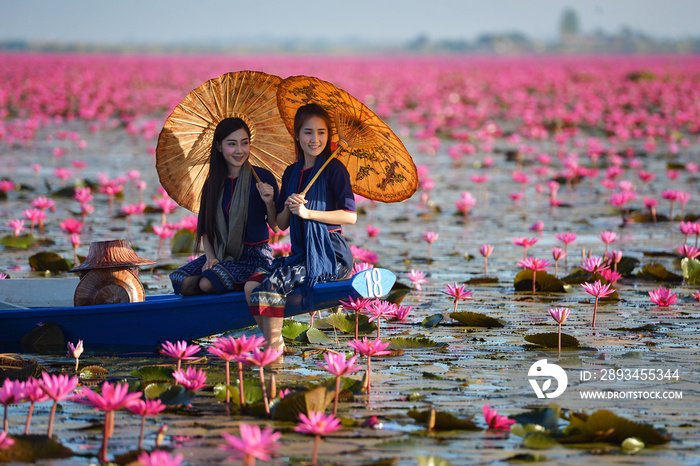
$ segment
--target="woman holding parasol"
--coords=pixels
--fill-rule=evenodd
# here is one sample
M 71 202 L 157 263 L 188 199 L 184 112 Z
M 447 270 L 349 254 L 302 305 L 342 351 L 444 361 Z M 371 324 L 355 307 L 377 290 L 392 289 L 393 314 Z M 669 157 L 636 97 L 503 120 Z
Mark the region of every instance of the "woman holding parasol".
M 272 260 L 272 250 L 268 243 L 269 237 L 268 224 L 273 231 L 278 231 L 276 217 L 277 183 L 272 173 L 260 167 L 253 168 L 249 162 L 251 134 L 247 124 L 240 118 L 225 118 L 216 126 L 212 142 L 208 176 L 203 186 L 199 210 L 196 246 L 203 246 L 204 254 L 172 273 L 170 277 L 176 294 L 189 295 L 246 291 L 247 297 L 264 277 L 254 272 L 259 268 L 269 266 Z M 260 181 L 255 183 L 253 171 Z
M 329 115 L 319 104 L 311 103 L 298 108 L 294 120 L 294 133 L 297 162 L 287 167 L 282 178 L 282 185 L 277 206 L 277 225 L 283 229 L 290 227 L 292 253 L 290 257 L 277 259 L 270 270 L 266 271 L 267 277 L 252 293 L 249 300 L 251 315 L 255 316 L 270 347 L 281 349 L 284 345 L 281 334 L 286 298 L 295 288 L 302 287 L 302 299 L 307 299 L 314 284 L 345 278 L 352 269 L 352 253 L 342 234 L 342 225 L 355 223 L 357 216 L 354 196 L 348 171 L 340 161 L 333 159 L 322 169 L 331 154 L 332 121 Z M 305 195 L 301 194 L 311 179 L 319 176 Z

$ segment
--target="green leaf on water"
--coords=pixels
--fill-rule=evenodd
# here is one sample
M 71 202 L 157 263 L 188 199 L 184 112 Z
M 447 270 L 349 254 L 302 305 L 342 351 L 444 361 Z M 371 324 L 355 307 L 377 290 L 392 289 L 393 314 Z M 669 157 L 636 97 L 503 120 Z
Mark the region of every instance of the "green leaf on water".
M 305 336 L 308 342 L 312 344 L 329 343 L 333 341 L 332 339 L 328 337 L 325 333 L 315 328 L 310 328 L 305 332 Z
M 619 263 L 617 265 L 617 272 L 621 274 L 623 277 L 627 277 L 631 276 L 632 272 L 638 265 L 640 261 L 636 258 L 627 256 L 623 256 Z
M 471 285 L 478 285 L 491 284 L 498 283 L 499 279 L 496 277 L 476 277 L 468 280 L 464 283 Z
M 637 272 L 637 277 L 655 281 L 674 282 L 682 282 L 683 277 L 669 271 L 661 264 L 652 262 L 643 266 L 641 271 Z
M 247 406 L 263 401 L 262 388 L 259 379 L 244 379 L 244 400 Z M 215 385 L 214 390 L 215 398 L 220 401 L 224 401 L 226 397 L 226 390 L 228 389 L 230 396 L 230 400 L 234 406 L 239 406 L 240 400 L 238 385 L 238 382 L 232 380 L 233 385 L 219 384 Z
M 151 400 L 158 399 L 161 395 L 172 387 L 172 384 L 168 383 L 150 383 L 142 390 L 146 398 Z
M 180 229 L 174 236 L 171 243 L 171 254 L 191 254 L 194 250 L 196 238 L 195 237 L 195 233 L 190 230 L 186 229 Z
M 434 430 L 438 431 L 461 430 L 482 430 L 472 422 L 473 416 L 470 416 L 465 419 L 458 418 L 451 413 L 436 411 L 435 414 L 435 423 Z M 416 422 L 427 425 L 429 421 L 431 413 L 431 410 L 422 411 L 414 410 L 408 411 L 408 416 L 413 418 Z
M 12 235 L 8 235 L 0 238 L 0 244 L 6 248 L 25 249 L 35 245 L 39 241 L 34 236 L 28 233 L 16 237 Z
M 28 262 L 33 269 L 37 271 L 49 271 L 53 273 L 68 271 L 73 268 L 73 263 L 70 261 L 55 253 L 46 251 L 43 251 L 29 257 Z
M 400 305 L 403 300 L 410 292 L 411 288 L 397 281 L 394 284 L 391 290 L 387 296 L 381 299 L 395 304 Z
M 636 438 L 648 445 L 659 445 L 667 443 L 669 439 L 668 435 L 648 424 L 639 423 L 620 417 L 608 410 L 599 410 L 590 415 L 583 413 L 572 413 L 570 417 L 570 424 L 564 431 L 565 437 L 559 439 L 560 443 L 574 443 L 607 442 L 620 445 L 626 439 L 630 437 Z
M 272 414 L 273 420 L 278 420 L 294 422 L 298 422 L 300 412 L 308 416 L 309 411 L 324 412 L 327 406 L 333 401 L 334 393 L 322 386 L 311 390 L 299 392 L 287 395 L 277 403 Z
M 0 449 L 0 462 L 27 463 L 34 463 L 42 459 L 49 459 L 68 458 L 73 456 L 74 452 L 60 443 L 55 435 L 51 439 L 43 434 L 33 434 L 29 435 L 11 435 L 14 443 L 11 447 L 4 449 Z
M 545 433 L 541 432 L 534 432 L 528 434 L 525 438 L 523 442 L 523 446 L 527 448 L 536 449 L 540 450 L 552 448 L 552 447 L 561 446 L 558 442 Z
M 421 324 L 423 328 L 433 328 L 437 326 L 444 318 L 444 315 L 440 313 L 436 314 L 434 314 L 425 318 Z
M 552 275 L 542 271 L 536 273 L 536 289 L 542 292 L 564 292 L 564 283 L 553 275 Z M 514 286 L 516 291 L 532 291 L 532 283 L 533 271 L 528 269 L 519 272 L 514 279 Z
M 158 398 L 164 404 L 169 406 L 184 405 L 189 405 L 196 396 L 195 392 L 180 385 L 171 385 L 168 389 L 161 393 Z
M 303 335 L 310 327 L 309 325 L 304 323 L 294 321 L 285 324 L 281 332 L 283 337 L 290 340 L 303 341 L 304 339 Z
M 355 322 L 354 312 L 352 315 L 348 315 L 341 313 L 335 313 L 321 320 L 337 330 L 347 334 L 354 334 Z M 358 334 L 362 334 L 376 331 L 376 326 L 373 322 L 369 322 L 367 315 L 360 314 L 358 317 Z
M 424 337 L 412 338 L 396 337 L 390 339 L 390 344 L 388 348 L 392 350 L 405 349 L 439 348 L 447 346 L 447 343 L 440 343 Z
M 687 283 L 691 285 L 695 285 L 700 284 L 700 260 L 688 258 L 684 258 L 681 262 L 681 266 L 683 274 L 683 277 Z
M 145 366 L 131 372 L 130 375 L 146 382 L 169 382 L 174 381 L 172 374 L 175 369 L 171 366 Z
M 558 348 L 558 333 L 554 332 L 549 333 L 539 333 L 525 336 L 524 339 L 530 343 L 547 348 Z M 561 344 L 562 348 L 576 348 L 580 346 L 579 342 L 575 337 L 562 333 L 561 336 Z
M 466 311 L 461 312 L 454 312 L 448 315 L 450 318 L 456 320 L 462 324 L 467 326 L 476 327 L 497 328 L 504 327 L 504 323 L 500 320 L 478 313 Z

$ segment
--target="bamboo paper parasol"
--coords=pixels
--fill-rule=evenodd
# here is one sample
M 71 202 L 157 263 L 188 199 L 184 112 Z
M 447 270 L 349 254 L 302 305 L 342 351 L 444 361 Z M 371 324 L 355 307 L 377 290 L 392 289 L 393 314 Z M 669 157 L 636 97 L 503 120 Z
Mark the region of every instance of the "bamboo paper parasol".
M 167 119 L 159 136 L 156 152 L 156 166 L 162 186 L 176 202 L 194 213 L 198 212 L 203 184 L 208 176 L 210 152 L 214 132 L 218 123 L 226 117 L 238 117 L 244 119 L 251 131 L 250 163 L 270 170 L 279 181 L 285 168 L 295 161 L 294 145 L 280 117 L 276 102 L 276 95 L 280 77 L 256 71 L 238 71 L 224 74 L 208 81 L 189 93 Z
M 335 124 L 333 142 L 339 147 L 332 153 L 348 168 L 354 192 L 369 199 L 385 202 L 398 202 L 410 198 L 418 187 L 418 178 L 415 164 L 401 141 L 385 123 L 361 102 L 345 91 L 332 84 L 313 77 L 303 76 L 293 76 L 283 80 L 279 85 L 277 100 L 280 113 L 290 134 L 294 135 L 294 118 L 298 107 L 311 103 L 319 104 L 328 111 Z M 304 191 L 304 195 L 315 180 L 314 177 Z

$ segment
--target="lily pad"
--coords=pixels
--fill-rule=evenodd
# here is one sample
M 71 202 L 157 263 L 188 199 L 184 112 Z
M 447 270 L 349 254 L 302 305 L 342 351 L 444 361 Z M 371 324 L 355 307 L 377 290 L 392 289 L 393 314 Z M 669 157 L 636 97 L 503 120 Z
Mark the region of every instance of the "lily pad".
M 667 270 L 662 264 L 656 263 L 651 263 L 643 266 L 641 271 L 637 272 L 637 277 L 656 281 L 673 282 L 682 282 L 683 277 Z
M 590 415 L 583 413 L 573 413 L 570 417 L 570 424 L 564 431 L 565 437 L 558 439 L 561 443 L 609 442 L 620 445 L 626 438 L 633 437 L 639 439 L 647 445 L 660 445 L 669 442 L 669 436 L 648 424 L 639 423 L 620 417 L 608 410 L 600 410 Z
M 439 348 L 449 345 L 446 343 L 440 343 L 424 337 L 412 338 L 397 337 L 389 339 L 390 343 L 388 348 L 392 350 L 403 349 Z
M 494 284 L 499 282 L 499 279 L 496 277 L 476 277 L 468 280 L 464 283 L 471 285 L 475 285 Z
M 38 242 L 37 238 L 30 234 L 25 234 L 16 237 L 12 235 L 8 235 L 0 238 L 0 245 L 1 245 L 7 248 L 24 249 L 28 248 L 37 244 Z
M 503 321 L 478 313 L 466 311 L 461 312 L 454 312 L 448 315 L 450 318 L 456 320 L 462 324 L 467 326 L 474 327 L 499 328 L 505 325 Z
M 196 238 L 195 233 L 190 230 L 186 229 L 180 229 L 174 236 L 171 243 L 171 254 L 188 254 L 194 252 Z
M 542 426 L 541 428 L 549 431 L 553 431 L 557 430 L 560 416 L 559 408 L 555 405 L 552 406 L 536 408 L 530 410 L 524 413 L 510 416 L 513 419 L 518 423 L 522 425 L 527 429 L 530 425 Z
M 6 449 L 0 449 L 0 462 L 11 462 L 34 463 L 41 459 L 47 459 L 68 458 L 74 455 L 73 451 L 58 442 L 55 437 L 50 438 L 45 435 L 31 434 L 33 435 L 15 435 L 11 436 L 14 441 L 14 445 Z
M 130 373 L 131 376 L 138 378 L 146 382 L 169 382 L 174 381 L 172 374 L 174 370 L 172 366 L 146 366 L 135 370 Z
M 39 271 L 49 271 L 53 273 L 68 271 L 74 267 L 72 262 L 53 252 L 43 251 L 29 257 L 28 262 L 33 269 Z
M 243 383 L 244 387 L 244 400 L 247 405 L 251 405 L 259 402 L 263 400 L 262 388 L 259 379 L 244 379 Z M 232 380 L 233 385 L 217 384 L 214 388 L 215 397 L 220 401 L 224 401 L 225 399 L 226 390 L 228 390 L 230 394 L 230 401 L 237 407 L 240 403 L 240 399 L 237 379 L 236 381 Z
M 543 292 L 564 292 L 563 282 L 552 275 L 542 271 L 541 271 L 536 274 L 536 289 Z M 516 291 L 532 291 L 532 284 L 533 270 L 523 270 L 517 274 L 514 280 L 514 286 Z
M 163 404 L 170 406 L 185 405 L 189 405 L 196 396 L 195 392 L 180 385 L 172 385 L 172 386 L 160 394 L 159 398 Z
M 309 325 L 304 323 L 294 321 L 289 323 L 285 324 L 281 332 L 282 336 L 287 339 L 291 340 L 302 341 L 304 340 L 303 335 L 310 327 Z
M 530 343 L 547 348 L 558 348 L 558 333 L 553 332 L 549 333 L 539 333 L 525 336 L 524 339 Z M 562 348 L 577 348 L 581 345 L 575 337 L 563 333 L 561 335 L 561 344 Z
M 688 258 L 684 258 L 681 262 L 681 266 L 683 273 L 683 277 L 687 283 L 691 285 L 695 285 L 700 284 L 700 260 Z
M 618 273 L 619 273 L 624 277 L 629 277 L 640 262 L 637 258 L 625 256 L 624 255 L 618 264 L 616 269 Z
M 408 294 L 411 290 L 411 288 L 399 282 L 395 282 L 391 290 L 387 296 L 383 298 L 383 300 L 399 305 Z
M 307 341 L 312 344 L 328 343 L 334 341 L 328 337 L 325 333 L 315 328 L 309 328 L 304 334 Z
M 333 401 L 334 393 L 322 386 L 317 388 L 292 394 L 286 396 L 277 403 L 272 414 L 273 419 L 283 421 L 298 422 L 300 413 L 308 415 L 309 411 L 324 412 L 327 406 Z
M 354 314 L 350 315 L 339 313 L 335 313 L 324 319 L 317 322 L 324 322 L 337 330 L 347 334 L 354 334 L 355 322 L 355 318 Z M 376 331 L 376 326 L 373 322 L 369 322 L 367 315 L 360 314 L 358 317 L 358 334 L 368 333 Z
M 543 432 L 533 432 L 526 436 L 523 442 L 523 446 L 527 448 L 535 449 L 540 450 L 552 448 L 560 445 L 560 443 L 555 440 L 547 434 Z
M 472 422 L 473 416 L 470 416 L 465 419 L 458 418 L 451 413 L 436 411 L 435 414 L 435 421 L 434 430 L 439 431 L 462 430 L 482 430 Z M 430 419 L 431 414 L 431 410 L 422 411 L 414 410 L 408 411 L 408 416 L 409 416 L 419 423 L 427 425 Z
M 436 314 L 434 314 L 425 318 L 421 324 L 423 328 L 433 328 L 437 326 L 443 319 L 444 321 L 444 315 L 440 313 Z

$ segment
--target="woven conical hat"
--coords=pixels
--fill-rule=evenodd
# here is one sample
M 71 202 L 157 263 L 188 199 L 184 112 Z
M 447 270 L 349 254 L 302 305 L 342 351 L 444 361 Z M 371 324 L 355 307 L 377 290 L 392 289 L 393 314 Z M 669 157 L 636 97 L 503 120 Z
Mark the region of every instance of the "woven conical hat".
M 72 272 L 80 272 L 94 269 L 111 268 L 133 268 L 142 265 L 155 264 L 155 261 L 140 258 L 133 250 L 127 240 L 111 240 L 109 241 L 95 242 L 91 243 L 87 258 L 82 264 L 70 270 Z

